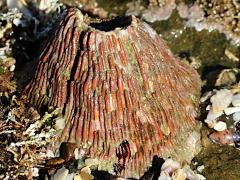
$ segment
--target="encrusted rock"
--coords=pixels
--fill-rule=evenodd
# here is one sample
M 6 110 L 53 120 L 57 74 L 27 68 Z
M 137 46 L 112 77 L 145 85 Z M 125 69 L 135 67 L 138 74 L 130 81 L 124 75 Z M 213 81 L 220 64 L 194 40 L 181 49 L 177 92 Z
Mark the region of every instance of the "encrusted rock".
M 125 17 L 120 17 L 107 21 L 91 23 L 79 10 L 71 8 L 65 11 L 61 17 L 39 58 L 39 63 L 34 77 L 24 90 L 31 103 L 36 105 L 40 108 L 45 105 L 49 105 L 61 108 L 66 122 L 60 141 L 66 141 L 74 143 L 84 152 L 86 156 L 97 160 L 99 169 L 104 170 L 128 177 L 140 177 L 150 165 L 154 155 L 166 158 L 170 156 L 179 161 L 191 158 L 196 151 L 187 141 L 195 133 L 199 133 L 199 124 L 195 119 L 199 99 L 200 79 L 196 71 L 174 57 L 165 43 L 150 26 L 142 22 L 133 16 Z

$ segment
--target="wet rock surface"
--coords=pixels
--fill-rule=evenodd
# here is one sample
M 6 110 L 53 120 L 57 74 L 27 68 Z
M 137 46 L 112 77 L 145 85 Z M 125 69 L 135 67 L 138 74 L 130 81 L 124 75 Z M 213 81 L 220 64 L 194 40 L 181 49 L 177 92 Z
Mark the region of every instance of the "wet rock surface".
M 201 174 L 202 174 L 208 179 L 224 179 L 232 179 L 236 180 L 239 179 L 240 173 L 239 174 L 240 156 L 240 152 L 239 150 L 235 148 L 230 146 L 224 145 L 213 144 L 209 138 L 208 139 L 208 134 L 210 134 L 209 129 L 205 128 L 202 129 L 202 135 L 203 149 L 194 159 L 192 164 L 196 164 L 193 162 L 197 162 L 197 165 L 192 165 L 194 169 L 198 166 L 204 165 L 204 168 Z

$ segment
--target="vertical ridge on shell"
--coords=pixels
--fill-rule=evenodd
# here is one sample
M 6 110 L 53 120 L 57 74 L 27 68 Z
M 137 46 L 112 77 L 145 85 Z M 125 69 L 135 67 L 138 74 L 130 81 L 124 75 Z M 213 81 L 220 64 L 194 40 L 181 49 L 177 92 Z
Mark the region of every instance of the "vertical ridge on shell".
M 85 150 L 88 156 L 99 160 L 99 168 L 108 170 L 118 163 L 122 166 L 121 175 L 128 177 L 140 177 L 150 165 L 154 154 L 166 158 L 170 156 L 183 161 L 184 153 L 189 153 L 190 149 L 186 147 L 186 140 L 193 131 L 198 131 L 198 123 L 195 119 L 200 87 L 200 80 L 197 72 L 175 58 L 163 40 L 146 24 L 134 17 L 118 17 L 112 20 L 99 23 L 87 22 L 79 10 L 71 8 L 62 15 L 54 31 L 39 58 L 39 63 L 34 77 L 22 92 L 27 95 L 31 103 L 38 106 L 49 105 L 62 108 L 66 123 L 65 127 L 62 132 L 61 141 L 75 142 L 79 147 Z

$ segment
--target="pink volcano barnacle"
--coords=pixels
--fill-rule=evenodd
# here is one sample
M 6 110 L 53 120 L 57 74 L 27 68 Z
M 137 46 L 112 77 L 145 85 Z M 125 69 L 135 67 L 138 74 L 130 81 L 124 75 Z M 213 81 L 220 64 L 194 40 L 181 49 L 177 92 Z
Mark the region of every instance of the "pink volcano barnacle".
M 196 71 L 184 63 L 176 59 L 164 42 L 151 27 L 133 16 L 123 17 L 117 17 L 111 20 L 96 23 L 86 19 L 78 9 L 72 8 L 65 11 L 58 21 L 55 29 L 45 46 L 40 56 L 35 76 L 23 91 L 31 103 L 39 107 L 49 105 L 61 108 L 66 121 L 65 126 L 59 139 L 60 142 L 73 142 L 80 148 L 86 149 L 89 157 L 98 159 L 99 169 L 108 171 L 117 165 L 121 175 L 127 177 L 140 177 L 150 165 L 154 155 L 166 158 L 170 156 L 180 161 L 185 159 L 185 154 L 189 155 L 191 151 L 188 139 L 192 132 L 199 131 L 199 123 L 195 120 L 200 88 L 200 79 Z

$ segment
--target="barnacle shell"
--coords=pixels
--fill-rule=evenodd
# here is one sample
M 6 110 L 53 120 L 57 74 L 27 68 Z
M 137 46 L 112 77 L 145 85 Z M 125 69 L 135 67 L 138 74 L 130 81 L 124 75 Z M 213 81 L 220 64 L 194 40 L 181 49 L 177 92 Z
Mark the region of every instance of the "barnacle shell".
M 120 164 L 123 169 L 120 174 L 129 177 L 140 177 L 150 165 L 154 154 L 166 158 L 170 156 L 180 161 L 191 154 L 191 148 L 186 148 L 186 139 L 194 132 L 199 130 L 199 124 L 195 119 L 200 87 L 200 80 L 196 71 L 179 61 L 174 57 L 165 43 L 150 27 L 133 16 L 125 17 L 118 17 L 114 19 L 97 23 L 92 23 L 83 16 L 79 10 L 71 8 L 65 11 L 58 23 L 54 32 L 45 47 L 39 58 L 39 63 L 34 77 L 24 90 L 30 102 L 38 106 L 49 105 L 61 108 L 66 121 L 65 127 L 62 132 L 61 141 L 75 142 L 79 148 L 86 149 L 86 154 L 99 164 L 99 169 L 110 171 L 115 163 Z

